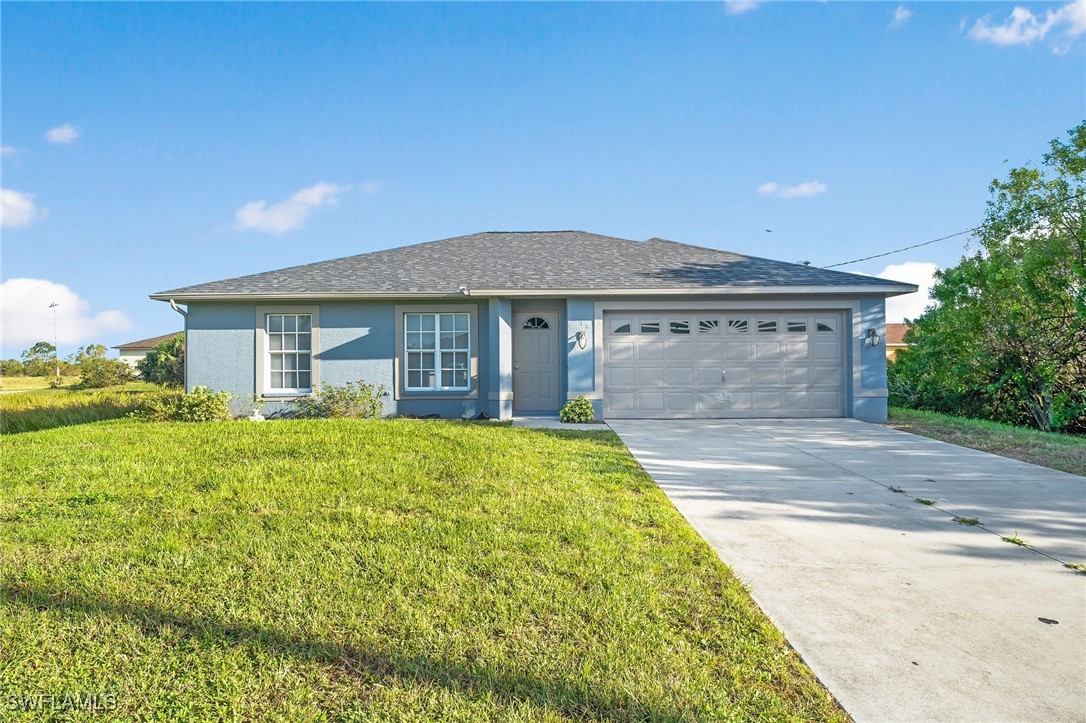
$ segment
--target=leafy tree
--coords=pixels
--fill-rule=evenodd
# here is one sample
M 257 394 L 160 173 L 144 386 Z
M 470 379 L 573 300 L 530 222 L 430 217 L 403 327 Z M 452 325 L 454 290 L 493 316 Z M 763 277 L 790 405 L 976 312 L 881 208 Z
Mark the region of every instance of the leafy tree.
M 146 357 L 137 364 L 140 378 L 146 381 L 168 386 L 184 386 L 185 334 L 178 335 L 159 343 L 156 347 L 149 352 Z
M 1042 168 L 1028 167 L 1012 169 L 1005 180 L 993 180 L 985 221 L 975 235 L 980 247 L 956 266 L 938 273 L 931 294 L 934 303 L 913 325 L 905 340 L 911 345 L 891 370 L 893 402 L 1028 425 L 1047 430 L 1086 431 L 1086 146 L 1085 122 L 1070 131 L 1068 141 L 1052 140 Z
M 99 344 L 90 344 L 81 347 L 73 354 L 69 356 L 69 362 L 76 365 L 81 364 L 90 359 L 105 358 L 107 353 L 106 346 Z
M 8 359 L 0 361 L 0 376 L 6 377 L 19 376 L 23 376 L 24 373 L 23 363 L 16 359 Z
M 102 357 L 91 357 L 79 365 L 80 375 L 80 386 L 84 388 L 98 388 L 121 385 L 133 379 L 133 370 L 128 364 L 118 359 L 110 359 Z
M 56 367 L 56 348 L 47 342 L 41 341 L 36 343 L 28 349 L 23 351 L 21 355 L 25 375 L 30 376 L 44 376 L 55 373 Z

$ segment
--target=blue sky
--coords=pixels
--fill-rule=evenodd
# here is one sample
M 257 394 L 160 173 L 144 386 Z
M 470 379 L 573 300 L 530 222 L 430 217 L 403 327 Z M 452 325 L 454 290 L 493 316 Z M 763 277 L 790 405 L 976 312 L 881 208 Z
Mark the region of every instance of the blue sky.
M 483 230 L 581 229 L 636 239 L 656 237 L 825 266 L 973 227 L 982 217 L 989 182 L 1012 166 L 1039 161 L 1049 142 L 1086 117 L 1086 2 L 1074 4 L 928 3 L 476 4 L 2 4 L 2 52 L 3 356 L 14 356 L 35 337 L 51 339 L 49 300 L 60 301 L 61 354 L 89 341 L 114 344 L 179 329 L 181 319 L 147 294 L 172 287 Z M 898 277 L 920 277 L 961 257 L 960 238 L 845 269 L 876 275 L 893 263 Z

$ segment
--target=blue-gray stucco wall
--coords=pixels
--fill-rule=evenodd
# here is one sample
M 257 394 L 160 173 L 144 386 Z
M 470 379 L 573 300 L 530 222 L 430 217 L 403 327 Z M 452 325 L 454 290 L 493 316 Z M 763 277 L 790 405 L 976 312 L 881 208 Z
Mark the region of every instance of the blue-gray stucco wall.
M 320 381 L 338 385 L 360 380 L 377 385 L 384 385 L 391 391 L 384 401 L 384 413 L 412 415 L 438 414 L 444 417 L 477 416 L 481 411 L 496 417 L 498 406 L 487 397 L 491 363 L 487 299 L 464 306 L 477 306 L 479 323 L 475 329 L 478 356 L 477 399 L 465 399 L 461 394 L 450 394 L 447 398 L 416 399 L 405 393 L 399 400 L 394 393 L 395 302 L 319 302 L 320 339 L 317 354 Z M 186 389 L 200 386 L 229 391 L 243 401 L 256 392 L 256 331 L 257 303 L 202 302 L 189 304 L 187 321 L 188 335 L 187 348 L 188 360 Z M 267 404 L 266 411 L 273 412 L 285 405 L 274 401 Z
M 583 297 L 566 299 L 472 299 L 463 303 L 464 308 L 477 307 L 477 322 L 474 328 L 477 368 L 473 398 L 458 394 L 440 395 L 429 393 L 416 399 L 410 393 L 392 394 L 385 399 L 385 414 L 419 415 L 434 414 L 449 418 L 473 417 L 483 412 L 494 418 L 509 418 L 512 408 L 511 349 L 511 316 L 516 311 L 559 310 L 563 338 L 562 399 L 586 393 L 602 415 L 602 389 L 596 389 L 596 347 L 595 330 L 596 299 Z M 338 385 L 358 380 L 385 385 L 391 392 L 395 387 L 394 370 L 396 346 L 396 300 L 319 302 L 320 341 L 317 356 L 320 362 L 320 381 Z M 226 302 L 201 302 L 188 305 L 187 389 L 198 385 L 231 392 L 244 400 L 256 391 L 256 303 Z M 848 415 L 865 421 L 884 422 L 887 414 L 885 350 L 882 345 L 871 347 L 860 339 L 850 348 L 846 358 Z M 866 298 L 858 304 L 858 335 L 871 327 L 885 333 L 885 304 L 881 298 Z M 579 331 L 586 335 L 585 349 L 581 349 L 575 340 Z M 273 411 L 282 404 L 274 401 L 267 409 Z

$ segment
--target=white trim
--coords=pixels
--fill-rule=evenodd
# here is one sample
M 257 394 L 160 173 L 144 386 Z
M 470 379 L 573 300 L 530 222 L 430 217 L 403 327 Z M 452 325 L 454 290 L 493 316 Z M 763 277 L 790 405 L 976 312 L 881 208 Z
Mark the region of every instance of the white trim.
M 466 311 L 439 311 L 435 312 L 419 311 L 403 311 L 404 387 L 405 392 L 471 392 L 471 352 L 472 348 L 471 313 Z M 448 350 L 441 349 L 441 334 L 440 317 L 462 315 L 467 317 L 467 329 L 468 339 L 466 348 L 455 347 Z M 408 381 L 412 370 L 408 364 L 408 359 L 411 353 L 425 354 L 431 352 L 434 356 L 434 378 L 435 386 L 412 387 Z M 465 353 L 469 362 L 464 370 L 458 370 L 450 366 L 452 372 L 465 371 L 467 380 L 465 386 L 444 386 L 440 385 L 442 373 L 446 368 L 442 360 L 446 353 L 450 354 Z M 412 333 L 434 333 L 434 349 L 410 349 L 407 345 L 407 336 Z M 410 316 L 419 316 L 421 325 L 421 317 L 430 316 L 434 318 L 434 327 L 432 331 L 420 330 L 416 331 L 407 329 L 406 318 Z M 453 335 L 457 333 L 454 318 Z M 420 369 L 422 373 L 430 369 Z
M 553 296 L 594 298 L 604 296 L 713 296 L 792 295 L 829 294 L 833 295 L 872 294 L 898 295 L 912 293 L 919 289 L 915 285 L 893 282 L 881 284 L 837 286 L 829 285 L 782 286 L 727 286 L 668 288 L 615 289 L 508 289 L 475 289 L 466 291 L 468 296 L 535 297 L 548 297 Z
M 357 292 L 324 292 L 256 293 L 234 292 L 182 295 L 163 293 L 149 295 L 150 299 L 160 301 L 175 300 L 182 303 L 197 301 L 228 301 L 327 300 L 356 299 L 454 299 L 467 297 L 576 297 L 591 298 L 605 296 L 710 296 L 797 295 L 824 294 L 828 295 L 877 294 L 892 296 L 914 293 L 919 289 L 915 284 L 893 283 L 839 286 L 829 285 L 779 286 L 723 286 L 672 288 L 606 289 L 471 289 L 462 292 L 436 293 Z
M 285 306 L 257 306 L 255 322 L 255 372 L 254 387 L 257 394 L 263 397 L 282 399 L 307 396 L 320 386 L 320 329 L 319 306 Z M 270 350 L 267 338 L 267 315 L 292 315 L 307 315 L 311 316 L 310 359 L 310 387 L 306 389 L 270 389 Z

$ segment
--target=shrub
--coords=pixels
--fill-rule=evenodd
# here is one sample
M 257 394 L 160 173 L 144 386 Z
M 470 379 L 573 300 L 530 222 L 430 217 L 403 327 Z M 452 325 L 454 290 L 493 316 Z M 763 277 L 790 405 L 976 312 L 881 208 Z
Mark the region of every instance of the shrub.
M 158 344 L 136 365 L 141 379 L 154 383 L 167 386 L 180 387 L 184 384 L 185 335 L 181 333 Z
M 23 363 L 16 359 L 8 359 L 0 361 L 0 376 L 7 377 L 20 376 L 24 375 Z
M 100 388 L 124 384 L 132 380 L 133 374 L 131 367 L 119 359 L 110 359 L 99 357 L 87 359 L 79 365 L 80 383 L 81 388 Z
M 336 386 L 326 383 L 322 383 L 320 392 L 298 400 L 295 405 L 298 416 L 310 418 L 373 418 L 380 417 L 383 411 L 382 398 L 388 395 L 385 385 L 373 385 L 361 380 L 357 382 L 349 382 L 342 386 Z
M 229 404 L 231 396 L 228 392 L 214 392 L 206 387 L 197 387 L 189 394 L 173 393 L 165 393 L 159 394 L 141 403 L 131 416 L 150 421 L 170 421 L 193 422 L 226 421 L 232 419 Z
M 590 423 L 595 421 L 596 416 L 592 403 L 583 395 L 569 401 L 559 410 L 559 418 L 562 423 Z

